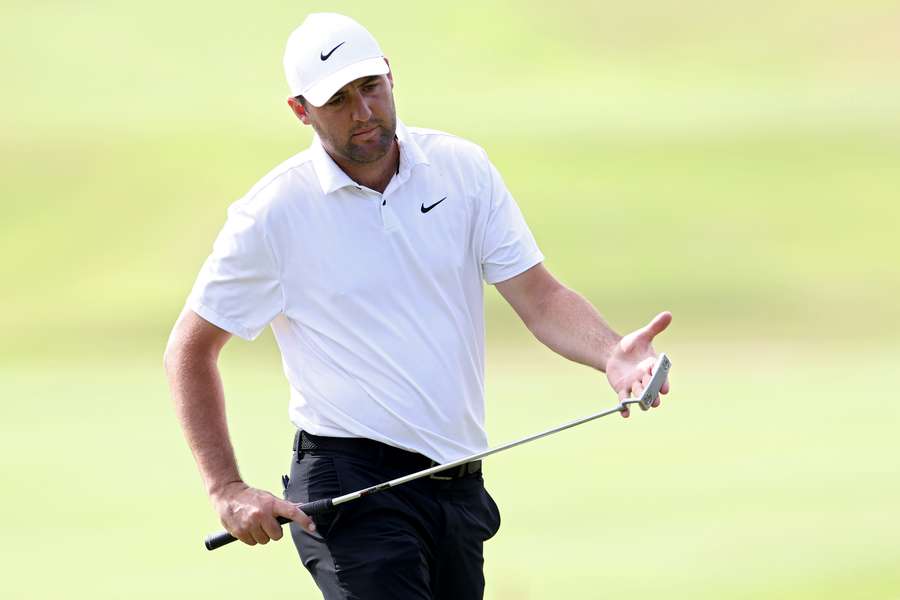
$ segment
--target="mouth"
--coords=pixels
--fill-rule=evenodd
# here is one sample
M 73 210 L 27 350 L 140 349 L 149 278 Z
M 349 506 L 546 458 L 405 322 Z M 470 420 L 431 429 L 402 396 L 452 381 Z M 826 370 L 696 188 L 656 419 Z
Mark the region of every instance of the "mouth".
M 379 128 L 378 127 L 378 126 L 371 127 L 371 128 L 356 132 L 352 134 L 351 133 L 351 137 L 363 136 L 372 132 Z

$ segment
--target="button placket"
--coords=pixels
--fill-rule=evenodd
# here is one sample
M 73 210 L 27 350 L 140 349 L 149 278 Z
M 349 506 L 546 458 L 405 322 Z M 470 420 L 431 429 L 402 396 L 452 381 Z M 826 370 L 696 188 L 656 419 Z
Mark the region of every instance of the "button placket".
M 383 231 L 390 232 L 399 229 L 400 223 L 393 209 L 383 196 L 381 197 L 380 208 L 383 227 Z

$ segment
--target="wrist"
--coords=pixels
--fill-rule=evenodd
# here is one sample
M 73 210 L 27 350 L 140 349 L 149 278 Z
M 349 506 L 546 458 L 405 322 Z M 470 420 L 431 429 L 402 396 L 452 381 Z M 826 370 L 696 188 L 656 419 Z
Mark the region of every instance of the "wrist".
M 598 362 L 594 366 L 600 371 L 605 373 L 608 371 L 609 363 L 618 347 L 622 337 L 610 329 L 605 336 L 600 340 L 598 356 Z
M 249 486 L 239 478 L 213 483 L 207 486 L 207 490 L 208 496 L 215 502 L 232 494 L 237 491 L 241 491 L 248 488 Z

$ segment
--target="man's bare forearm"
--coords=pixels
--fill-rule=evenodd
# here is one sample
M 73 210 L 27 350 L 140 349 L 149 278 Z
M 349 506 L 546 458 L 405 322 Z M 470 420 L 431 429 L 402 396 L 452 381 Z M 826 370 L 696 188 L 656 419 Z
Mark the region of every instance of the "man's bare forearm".
M 570 360 L 604 371 L 611 352 L 621 338 L 605 321 L 593 305 L 581 295 L 563 285 L 559 285 L 545 295 L 534 313 L 530 315 L 526 324 L 538 340 L 560 355 Z
M 166 371 L 177 416 L 186 439 L 193 454 L 210 496 L 214 496 L 230 483 L 241 481 L 234 452 L 228 433 L 226 418 L 223 386 L 216 362 L 216 356 L 197 355 L 186 348 L 177 346 L 166 352 Z
M 223 387 L 217 364 L 220 351 L 230 338 L 231 334 L 207 321 L 186 307 L 175 325 L 165 353 L 165 365 L 175 408 L 182 430 L 194 456 L 212 502 L 223 524 L 230 533 L 247 544 L 265 543 L 282 538 L 282 529 L 276 517 L 287 517 L 311 532 L 316 529 L 310 518 L 291 503 L 277 498 L 268 492 L 247 486 L 240 477 L 234 452 L 228 433 Z

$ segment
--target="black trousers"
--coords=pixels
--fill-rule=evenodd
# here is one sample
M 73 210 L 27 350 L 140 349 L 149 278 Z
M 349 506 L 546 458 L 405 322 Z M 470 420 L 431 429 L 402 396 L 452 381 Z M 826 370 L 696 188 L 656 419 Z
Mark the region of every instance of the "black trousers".
M 301 559 L 327 600 L 482 599 L 484 587 L 482 543 L 497 533 L 501 522 L 498 508 L 484 487 L 482 474 L 478 472 L 447 480 L 424 478 L 341 505 L 332 512 L 313 518 L 318 530 L 312 535 L 292 523 L 291 533 Z M 359 451 L 326 449 L 296 450 L 285 495 L 291 502 L 303 502 L 350 493 L 424 468 L 421 456 L 367 440 Z

